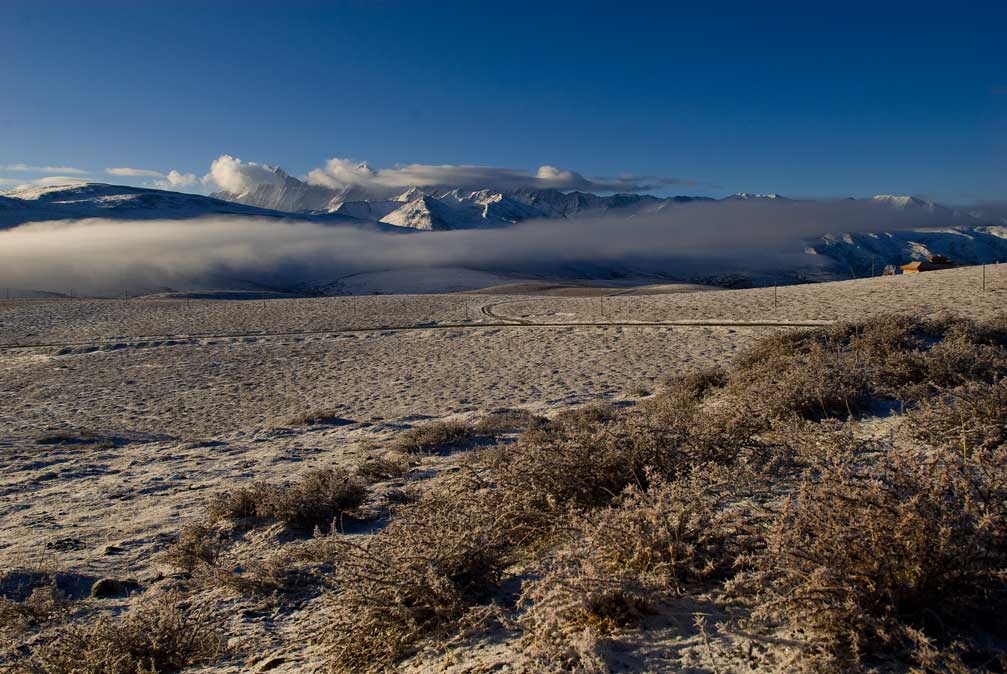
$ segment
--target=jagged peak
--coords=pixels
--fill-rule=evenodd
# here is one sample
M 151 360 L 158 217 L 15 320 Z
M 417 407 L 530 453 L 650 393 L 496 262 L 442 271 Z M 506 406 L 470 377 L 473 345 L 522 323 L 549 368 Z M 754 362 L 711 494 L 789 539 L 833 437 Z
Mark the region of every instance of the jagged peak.
M 406 191 L 398 195 L 392 199 L 393 201 L 410 202 L 429 195 L 425 192 L 414 185 L 409 187 Z

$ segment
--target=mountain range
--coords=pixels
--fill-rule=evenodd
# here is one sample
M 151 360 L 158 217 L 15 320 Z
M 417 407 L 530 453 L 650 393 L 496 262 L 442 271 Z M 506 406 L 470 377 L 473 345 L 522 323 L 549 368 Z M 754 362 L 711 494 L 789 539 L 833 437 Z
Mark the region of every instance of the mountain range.
M 220 192 L 208 196 L 136 187 L 89 183 L 41 187 L 26 187 L 0 193 L 0 230 L 32 222 L 97 218 L 117 220 L 178 220 L 220 215 L 238 218 L 255 216 L 400 233 L 476 229 L 503 229 L 524 221 L 579 220 L 605 216 L 605 226 L 617 227 L 636 218 L 658 223 L 663 213 L 673 222 L 674 209 L 690 205 L 693 223 L 710 218 L 750 224 L 748 229 L 758 241 L 759 226 L 775 230 L 774 217 L 786 218 L 792 211 L 815 217 L 814 205 L 832 214 L 848 201 L 861 216 L 879 217 L 878 227 L 862 220 L 849 230 L 821 234 L 796 242 L 804 246 L 807 273 L 794 268 L 761 270 L 751 277 L 758 283 L 778 280 L 840 278 L 878 273 L 885 266 L 942 254 L 960 263 L 971 264 L 1007 260 L 1007 217 L 992 211 L 958 209 L 910 196 L 877 195 L 871 198 L 821 202 L 789 199 L 775 194 L 737 194 L 721 199 L 690 196 L 659 197 L 637 194 L 600 195 L 544 189 L 476 190 L 410 187 L 392 196 L 369 194 L 359 188 L 334 190 L 305 183 L 275 168 L 277 180 L 239 194 Z M 660 274 L 677 279 L 675 268 L 651 262 L 585 260 L 572 263 L 537 264 L 534 273 L 584 277 L 609 275 Z M 529 270 L 520 266 L 487 270 L 496 273 L 521 273 Z M 690 273 L 680 280 L 711 280 L 707 277 Z M 668 249 L 668 259 L 674 259 L 675 250 Z

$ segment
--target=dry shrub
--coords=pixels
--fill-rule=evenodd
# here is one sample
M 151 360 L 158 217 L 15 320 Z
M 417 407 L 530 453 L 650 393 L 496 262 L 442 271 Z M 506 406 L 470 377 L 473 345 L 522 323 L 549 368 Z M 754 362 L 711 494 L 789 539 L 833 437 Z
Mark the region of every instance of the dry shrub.
M 662 378 L 661 383 L 666 390 L 683 394 L 699 399 L 703 398 L 709 391 L 724 387 L 728 380 L 727 372 L 721 367 L 715 366 L 691 372 Z
M 999 447 L 1007 444 L 1007 379 L 990 384 L 975 382 L 944 391 L 936 397 L 922 400 L 916 409 L 907 414 L 906 427 L 912 437 L 933 447 L 956 450 L 965 455 L 978 451 Z
M 183 527 L 176 538 L 164 553 L 164 560 L 173 566 L 190 573 L 199 567 L 205 565 L 211 566 L 215 565 L 227 546 L 227 540 L 209 524 L 201 522 L 193 522 Z
M 24 670 L 41 674 L 125 674 L 177 672 L 186 667 L 215 661 L 226 652 L 225 637 L 206 612 L 187 605 L 179 594 L 165 593 L 136 605 L 122 619 L 99 618 L 87 624 L 68 623 L 57 630 L 28 657 Z
M 191 575 L 192 579 L 202 586 L 225 587 L 244 593 L 267 594 L 280 592 L 285 593 L 305 587 L 308 583 L 308 577 L 297 564 L 300 559 L 292 550 L 283 549 L 262 559 L 251 558 L 245 559 L 238 558 L 229 549 L 230 537 L 210 524 L 196 521 L 184 527 L 177 538 L 164 553 L 163 560 Z
M 668 597 L 685 590 L 687 586 L 722 578 L 732 571 L 736 560 L 761 548 L 760 520 L 738 504 L 734 487 L 702 475 L 670 483 L 652 476 L 649 490 L 630 487 L 618 506 L 588 512 L 572 520 L 569 541 L 546 564 L 543 574 L 524 585 L 521 601 L 528 609 L 519 621 L 524 630 L 523 645 L 528 652 L 542 661 L 565 671 L 608 672 L 602 660 L 605 638 L 634 623 Z
M 342 417 L 334 411 L 322 410 L 310 410 L 297 413 L 284 421 L 285 425 L 292 426 L 302 426 L 329 425 L 338 426 L 351 424 L 353 422 Z
M 626 392 L 630 397 L 643 398 L 650 396 L 652 393 L 651 387 L 647 384 L 641 382 L 631 385 Z
M 100 436 L 88 430 L 69 430 L 45 434 L 36 438 L 35 443 L 42 445 L 76 446 L 82 449 L 111 449 L 116 446 L 113 439 Z
M 762 340 L 737 358 L 728 389 L 739 399 L 760 403 L 764 414 L 773 417 L 797 416 L 814 420 L 832 417 L 847 417 L 867 409 L 873 399 L 898 397 L 910 401 L 928 397 L 936 387 L 956 386 L 971 381 L 989 382 L 1007 375 L 1007 353 L 1004 349 L 1004 327 L 994 323 L 982 324 L 960 319 L 933 320 L 896 316 L 873 319 L 860 323 L 845 323 L 814 330 L 776 335 Z
M 433 495 L 417 504 L 403 507 L 387 527 L 361 544 L 346 536 L 332 535 L 325 542 L 333 563 L 333 577 L 342 590 L 330 598 L 327 609 L 329 617 L 322 640 L 333 671 L 381 672 L 416 649 L 419 643 L 429 638 L 449 636 L 467 621 L 486 612 L 492 593 L 502 575 L 514 539 L 507 525 L 508 517 L 491 497 L 483 493 Z
M 498 483 L 514 500 L 523 502 L 528 509 L 548 512 L 609 505 L 628 485 L 646 486 L 649 472 L 668 478 L 688 474 L 694 466 L 711 463 L 733 464 L 750 451 L 761 447 L 754 436 L 763 429 L 762 422 L 740 408 L 729 406 L 703 407 L 695 397 L 676 393 L 664 393 L 641 404 L 638 410 L 617 414 L 609 411 L 582 411 L 575 415 L 562 415 L 547 425 L 529 430 L 514 446 L 500 450 L 495 468 Z
M 482 435 L 493 436 L 522 431 L 532 427 L 541 425 L 547 422 L 545 418 L 523 409 L 506 409 L 495 411 L 482 418 L 475 424 L 474 429 L 477 434 Z
M 380 482 L 400 478 L 407 474 L 414 464 L 410 459 L 399 454 L 390 453 L 384 456 L 369 458 L 356 467 L 356 474 L 362 479 L 370 483 Z
M 430 453 L 463 446 L 472 441 L 477 435 L 475 429 L 469 424 L 458 421 L 437 421 L 406 430 L 397 436 L 389 446 L 392 451 L 408 453 Z
M 65 595 L 54 585 L 34 588 L 24 602 L 18 602 L 5 598 L 0 597 L 0 636 L 19 633 L 48 624 L 65 616 L 70 606 L 70 602 Z
M 582 406 L 556 414 L 550 422 L 541 426 L 541 428 L 550 429 L 550 428 L 572 430 L 591 428 L 615 419 L 618 415 L 618 409 L 610 403 L 601 402 Z
M 294 598 L 294 593 L 308 588 L 312 581 L 312 575 L 309 569 L 303 568 L 300 563 L 304 559 L 294 550 L 282 549 L 263 558 L 239 559 L 232 555 L 221 556 L 211 563 L 202 564 L 196 567 L 193 573 L 193 579 L 204 586 L 229 588 L 243 594 L 272 595 L 282 601 Z
M 1007 452 L 978 453 L 968 462 L 951 453 L 929 460 L 892 449 L 869 464 L 838 463 L 823 468 L 816 479 L 806 481 L 770 536 L 768 550 L 754 559 L 755 570 L 732 583 L 733 588 L 756 596 L 755 618 L 781 622 L 802 631 L 813 645 L 812 655 L 824 668 L 856 668 L 867 655 L 906 653 L 919 663 L 934 657 L 932 643 L 946 644 L 950 655 L 972 636 L 987 629 L 997 634 L 1003 629 L 1007 570 Z
M 844 351 L 839 345 L 809 340 L 800 352 L 791 352 L 792 343 L 783 342 L 783 353 L 775 355 L 766 354 L 764 359 L 747 363 L 732 375 L 728 390 L 734 397 L 756 406 L 760 414 L 772 418 L 795 416 L 814 420 L 832 417 L 849 417 L 866 409 L 874 392 L 871 383 L 874 364 L 855 351 Z
M 249 518 L 265 518 L 278 520 L 296 529 L 310 531 L 317 527 L 326 531 L 335 519 L 352 515 L 364 501 L 367 493 L 366 486 L 359 478 L 342 469 L 328 468 L 310 471 L 297 482 L 281 485 L 258 483 L 218 495 L 208 504 L 208 513 L 212 520 L 224 519 L 239 520 Z

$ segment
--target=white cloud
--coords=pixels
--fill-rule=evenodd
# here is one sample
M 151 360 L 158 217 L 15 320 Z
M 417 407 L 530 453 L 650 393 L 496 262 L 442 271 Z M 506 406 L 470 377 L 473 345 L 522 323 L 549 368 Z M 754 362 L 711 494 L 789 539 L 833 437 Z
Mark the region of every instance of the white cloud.
M 85 184 L 89 181 L 70 176 L 48 176 L 39 178 L 23 184 L 18 187 L 42 186 L 44 187 L 53 186 L 74 185 Z
M 566 269 L 568 264 L 614 265 L 619 270 L 630 264 L 642 272 L 672 273 L 683 277 L 793 268 L 829 263 L 825 256 L 806 256 L 807 241 L 829 232 L 891 231 L 948 224 L 940 213 L 923 210 L 915 212 L 865 200 L 824 202 L 761 200 L 686 203 L 667 210 L 632 218 L 618 216 L 527 222 L 505 229 L 482 229 L 419 233 L 393 233 L 293 220 L 279 227 L 275 218 L 213 216 L 194 220 L 93 220 L 31 223 L 0 231 L 0 286 L 53 290 L 72 286 L 96 294 L 168 287 L 227 288 L 237 278 L 263 286 L 292 287 L 361 272 L 413 268 L 473 268 L 519 274 Z
M 422 187 L 482 189 L 524 189 L 591 190 L 601 192 L 635 192 L 683 182 L 675 179 L 628 175 L 617 178 L 588 178 L 574 171 L 543 164 L 535 173 L 523 170 L 474 165 L 441 165 L 409 164 L 387 169 L 371 169 L 368 164 L 341 158 L 331 158 L 322 167 L 308 173 L 308 183 L 337 190 L 359 187 L 370 189 L 399 189 L 413 186 Z
M 309 185 L 330 190 L 334 195 L 354 190 L 356 198 L 390 196 L 412 186 L 423 188 L 496 189 L 500 190 L 533 189 L 584 190 L 600 192 L 638 192 L 686 182 L 676 179 L 629 175 L 612 178 L 588 178 L 574 171 L 545 165 L 532 172 L 524 170 L 475 165 L 441 165 L 411 164 L 373 170 L 367 163 L 343 158 L 330 158 L 323 167 L 310 170 L 306 180 Z M 234 194 L 246 193 L 262 185 L 280 185 L 288 178 L 281 170 L 269 165 L 243 161 L 229 155 L 222 155 L 212 162 L 210 171 L 203 179 L 203 183 Z
M 260 185 L 279 185 L 284 181 L 285 175 L 278 174 L 276 168 L 266 165 L 252 162 L 244 163 L 239 159 L 228 155 L 222 155 L 211 163 L 210 172 L 202 179 L 205 185 L 215 185 L 221 190 L 235 194 L 239 194 L 254 189 Z
M 152 184 L 157 187 L 163 189 L 181 189 L 195 186 L 198 181 L 197 177 L 191 173 L 184 174 L 172 169 L 165 177 L 165 179 L 156 181 Z
M 129 177 L 144 177 L 163 178 L 165 177 L 163 173 L 159 171 L 140 169 L 125 167 L 121 167 L 117 168 L 106 168 L 105 173 L 116 176 Z
M 89 174 L 88 171 L 76 168 L 63 166 L 35 166 L 22 163 L 5 165 L 1 168 L 10 171 L 38 173 L 57 173 L 62 174 L 85 175 Z

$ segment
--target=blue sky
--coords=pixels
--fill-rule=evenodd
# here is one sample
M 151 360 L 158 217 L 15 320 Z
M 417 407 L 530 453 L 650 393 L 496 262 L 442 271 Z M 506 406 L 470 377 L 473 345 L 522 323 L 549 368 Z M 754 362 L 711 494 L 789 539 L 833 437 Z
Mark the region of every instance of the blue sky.
M 906 193 L 957 203 L 1007 199 L 1007 53 L 1003 49 L 1007 3 L 873 4 L 760 3 L 422 2 L 366 1 L 201 2 L 6 0 L 0 6 L 0 180 L 29 182 L 71 167 L 90 172 L 77 177 L 134 184 L 150 184 L 155 176 L 106 176 L 105 168 L 124 167 L 202 177 L 220 154 L 276 165 L 300 177 L 334 157 L 364 160 L 377 169 L 403 164 L 474 164 L 534 171 L 544 163 L 590 176 L 638 175 L 681 179 L 661 193 L 725 194 L 744 190 L 812 197 Z

